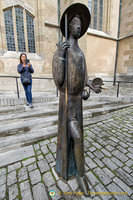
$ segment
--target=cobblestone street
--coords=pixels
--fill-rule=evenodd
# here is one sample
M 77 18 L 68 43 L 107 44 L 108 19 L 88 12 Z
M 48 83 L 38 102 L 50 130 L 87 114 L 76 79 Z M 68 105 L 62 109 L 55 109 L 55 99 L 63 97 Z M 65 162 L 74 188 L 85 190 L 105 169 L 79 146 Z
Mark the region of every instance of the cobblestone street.
M 79 189 L 75 178 L 66 182 L 65 182 L 58 177 L 54 169 L 55 165 L 57 137 L 50 138 L 32 145 L 24 147 L 20 149 L 11 151 L 6 153 L 0 154 L 0 200 L 12 200 L 16 199 L 29 200 L 43 200 L 52 199 L 56 200 L 60 199 L 73 200 L 80 200 L 84 199 L 91 200 L 91 199 L 98 200 L 102 199 L 105 200 L 128 200 L 133 199 L 133 122 L 133 106 L 125 109 L 107 114 L 100 117 L 101 121 L 98 121 L 85 128 L 84 133 L 84 140 L 85 164 L 86 173 L 90 187 L 90 197 L 84 197 Z M 50 190 L 52 194 L 49 194 Z

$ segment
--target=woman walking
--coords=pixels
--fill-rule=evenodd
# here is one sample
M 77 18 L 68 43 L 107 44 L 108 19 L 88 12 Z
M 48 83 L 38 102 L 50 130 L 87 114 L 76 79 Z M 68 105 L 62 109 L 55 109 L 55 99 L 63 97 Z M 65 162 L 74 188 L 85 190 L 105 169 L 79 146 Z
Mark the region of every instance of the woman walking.
M 26 105 L 30 107 L 31 108 L 33 108 L 32 101 L 32 78 L 31 73 L 34 73 L 34 70 L 32 66 L 27 58 L 27 55 L 24 53 L 23 52 L 20 56 L 20 63 L 17 68 L 18 73 L 22 74 L 21 75 L 21 82 L 23 86 L 24 89 L 27 102 Z

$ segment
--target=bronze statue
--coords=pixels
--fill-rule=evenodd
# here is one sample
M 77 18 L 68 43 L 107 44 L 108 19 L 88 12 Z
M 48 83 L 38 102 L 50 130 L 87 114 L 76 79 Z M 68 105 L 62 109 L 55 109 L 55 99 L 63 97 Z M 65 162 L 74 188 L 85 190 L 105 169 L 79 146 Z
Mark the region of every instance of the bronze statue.
M 61 19 L 61 29 L 63 36 L 68 35 L 68 39 L 58 45 L 58 48 L 54 55 L 52 67 L 53 71 L 53 75 L 55 83 L 60 92 L 59 107 L 58 132 L 57 150 L 56 157 L 56 171 L 63 179 L 68 180 L 72 175 L 76 175 L 79 185 L 82 191 L 86 195 L 88 195 L 89 188 L 85 174 L 84 163 L 84 152 L 83 129 L 83 121 L 82 102 L 82 98 L 87 100 L 88 94 L 84 90 L 85 86 L 89 87 L 97 93 L 101 91 L 99 87 L 95 88 L 94 86 L 90 84 L 87 77 L 87 73 L 85 57 L 83 53 L 78 44 L 78 40 L 87 30 L 89 26 L 90 22 L 90 14 L 88 9 L 84 4 L 76 3 L 67 8 L 63 15 Z

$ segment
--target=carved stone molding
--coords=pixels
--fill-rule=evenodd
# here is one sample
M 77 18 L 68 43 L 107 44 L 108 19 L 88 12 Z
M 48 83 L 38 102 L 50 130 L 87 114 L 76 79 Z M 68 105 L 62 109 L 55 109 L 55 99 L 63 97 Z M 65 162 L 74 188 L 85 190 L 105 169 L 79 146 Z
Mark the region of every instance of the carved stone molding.
M 5 9 L 9 7 L 16 6 L 20 6 L 29 12 L 34 16 L 35 16 L 35 10 L 28 4 L 23 1 L 25 0 L 3 0 L 3 9 Z

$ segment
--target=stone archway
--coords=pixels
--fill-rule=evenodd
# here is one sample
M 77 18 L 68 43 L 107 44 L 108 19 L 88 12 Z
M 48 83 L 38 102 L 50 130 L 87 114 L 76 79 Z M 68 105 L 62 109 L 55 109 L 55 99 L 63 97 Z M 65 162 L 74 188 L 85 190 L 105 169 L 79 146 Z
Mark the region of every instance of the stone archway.
M 16 6 L 18 5 L 25 9 L 29 12 L 34 16 L 35 16 L 35 10 L 27 3 L 23 0 L 4 0 L 2 1 L 3 5 L 3 9 L 5 9 L 9 7 Z

